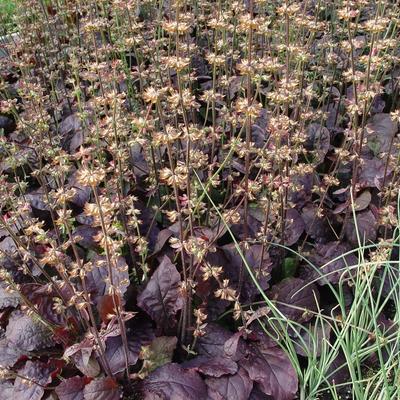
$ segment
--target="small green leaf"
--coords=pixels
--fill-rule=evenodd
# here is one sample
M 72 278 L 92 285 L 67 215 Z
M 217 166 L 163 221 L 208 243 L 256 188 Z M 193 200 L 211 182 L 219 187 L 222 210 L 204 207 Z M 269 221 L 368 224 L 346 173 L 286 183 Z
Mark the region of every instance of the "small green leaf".
M 283 278 L 291 277 L 294 276 L 295 273 L 297 269 L 298 264 L 298 260 L 296 258 L 288 257 L 284 259 L 284 261 L 282 271 Z

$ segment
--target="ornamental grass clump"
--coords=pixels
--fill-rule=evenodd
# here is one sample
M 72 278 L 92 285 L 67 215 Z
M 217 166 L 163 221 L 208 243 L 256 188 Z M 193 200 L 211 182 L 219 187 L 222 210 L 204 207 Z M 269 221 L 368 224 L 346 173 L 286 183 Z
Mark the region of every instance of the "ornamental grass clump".
M 399 393 L 399 197 L 399 4 L 388 1 L 342 1 L 108 0 L 19 0 L 14 18 L 18 33 L 2 46 L 5 55 L 0 60 L 0 326 L 0 395 L 18 400 L 70 399 L 250 399 L 398 399 Z

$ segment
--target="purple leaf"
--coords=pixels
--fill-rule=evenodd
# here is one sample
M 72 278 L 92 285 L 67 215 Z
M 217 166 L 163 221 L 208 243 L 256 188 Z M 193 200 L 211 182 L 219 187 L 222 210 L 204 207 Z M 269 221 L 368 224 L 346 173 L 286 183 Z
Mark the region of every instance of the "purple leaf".
M 170 326 L 174 323 L 176 312 L 184 306 L 184 300 L 180 291 L 180 286 L 181 278 L 179 273 L 168 257 L 165 255 L 160 264 L 150 279 L 142 293 L 138 297 L 138 305 L 160 326 Z
M 358 245 L 358 243 L 357 231 L 358 233 L 361 245 L 365 243 L 374 242 L 377 237 L 377 231 L 378 225 L 374 215 L 370 210 L 363 211 L 356 214 L 356 224 L 353 218 L 347 222 L 345 229 L 345 233 L 346 237 L 352 245 Z
M 14 365 L 18 360 L 25 352 L 12 343 L 11 343 L 5 338 L 4 338 L 0 340 L 0 366 L 5 368 L 14 366 Z
M 253 387 L 253 382 L 249 377 L 247 373 L 243 368 L 239 368 L 238 372 L 233 375 L 229 375 L 218 378 L 209 378 L 205 380 L 206 384 L 208 388 L 208 399 L 211 400 L 248 400 L 248 399 Z
M 310 260 L 314 265 L 315 267 L 319 268 L 319 272 L 309 266 L 305 267 L 302 276 L 307 279 L 316 280 L 321 286 L 328 282 L 333 283 L 338 283 L 340 278 L 344 274 L 348 274 L 349 272 L 348 268 L 357 264 L 357 257 L 352 253 L 345 255 L 350 249 L 349 244 L 338 242 L 332 242 L 322 245 L 322 244 L 315 246 L 315 253 L 310 255 Z
M 175 350 L 177 343 L 177 337 L 160 336 L 155 338 L 147 347 L 146 345 L 146 351 L 143 351 L 142 356 L 143 361 L 144 359 L 143 365 L 139 373 L 139 376 L 144 377 L 159 367 L 168 363 L 172 361 L 173 354 Z
M 298 241 L 305 229 L 305 224 L 299 213 L 296 209 L 293 208 L 286 211 L 286 220 L 285 231 L 284 235 L 285 245 L 290 246 L 294 245 Z
M 304 175 L 296 175 L 292 176 L 291 181 L 292 179 L 292 184 L 289 190 L 288 197 L 289 201 L 295 204 L 300 207 L 305 203 L 311 199 L 311 194 L 312 194 L 311 190 L 313 185 L 314 178 L 314 174 L 309 173 Z
M 55 370 L 48 365 L 37 361 L 27 361 L 24 367 L 18 371 L 19 376 L 15 379 L 14 386 L 13 398 L 20 400 L 41 400 L 45 390 L 43 386 L 48 385 L 52 380 L 52 372 Z M 29 379 L 20 378 L 22 376 Z
M 153 254 L 155 254 L 162 250 L 163 247 L 168 240 L 173 234 L 173 231 L 167 228 L 162 230 L 158 233 L 156 242 L 154 247 Z
M 329 150 L 330 146 L 330 135 L 329 131 L 326 127 L 322 127 L 321 124 L 313 123 L 308 126 L 307 132 L 308 139 L 305 143 L 305 149 L 310 150 L 314 150 L 317 158 L 317 162 L 320 163 L 324 161 L 325 156 Z
M 53 290 L 46 285 L 32 284 L 29 283 L 21 285 L 21 291 L 31 302 L 45 319 L 58 325 L 65 325 L 66 323 L 63 315 L 55 312 L 54 307 L 54 298 L 56 297 Z
M 317 213 L 318 207 L 311 203 L 302 208 L 301 215 L 305 225 L 305 229 L 307 234 L 313 239 L 319 242 L 323 241 L 325 242 L 331 238 L 331 229 L 327 221 L 327 217 L 319 217 Z
M 277 302 L 277 308 L 289 319 L 298 322 L 305 322 L 312 318 L 313 314 L 307 311 L 312 311 L 317 312 L 318 310 L 319 292 L 315 284 L 307 284 L 306 282 L 299 278 L 290 277 L 285 279 L 273 286 L 271 290 L 268 294 L 271 299 Z
M 9 342 L 23 351 L 31 351 L 45 348 L 53 345 L 53 343 L 51 332 L 43 323 L 34 321 L 31 317 L 19 311 L 14 311 L 10 316 L 9 322 L 7 326 L 5 335 Z
M 390 145 L 394 135 L 398 132 L 398 124 L 392 120 L 390 114 L 386 113 L 380 113 L 376 114 L 371 118 L 366 126 L 366 137 L 368 141 L 368 146 L 371 148 L 377 149 L 377 153 L 388 152 L 390 148 Z
M 221 356 L 212 357 L 202 356 L 200 355 L 182 364 L 182 366 L 188 369 L 192 369 L 204 375 L 217 378 L 226 375 L 230 375 L 234 374 L 238 371 L 238 367 L 236 362 L 229 358 Z
M 227 340 L 228 340 L 232 337 L 232 333 L 214 323 L 209 323 L 205 329 L 206 333 L 198 339 L 197 347 L 196 348 L 199 354 L 200 355 L 207 356 L 211 358 L 221 356 L 226 356 L 224 347 Z
M 253 271 L 262 289 L 265 290 L 269 288 L 269 281 L 271 277 L 270 273 L 272 269 L 272 263 L 267 250 L 261 245 L 256 244 L 250 246 L 248 250 L 245 253 L 246 262 Z M 240 269 L 245 267 L 239 253 L 238 253 L 234 244 L 230 244 L 222 247 L 222 248 L 227 259 L 227 264 L 225 270 L 232 283 L 237 284 L 239 281 Z M 244 270 L 244 280 L 241 294 L 244 300 L 252 300 L 259 292 L 246 270 Z
M 9 381 L 4 381 L 0 383 L 0 400 L 9 400 L 13 398 L 14 393 L 14 389 L 13 384 Z
M 328 369 L 325 373 L 326 378 L 333 384 L 338 384 L 346 382 L 350 378 L 349 370 L 347 366 L 347 362 L 345 356 L 340 352 L 333 360 L 329 365 Z
M 112 373 L 116 374 L 124 370 L 126 365 L 125 358 L 125 353 L 121 336 L 107 338 L 106 342 L 105 357 L 109 364 Z M 140 341 L 128 340 L 128 365 L 135 365 L 138 359 L 142 344 Z
M 386 173 L 386 179 L 387 183 L 392 172 L 392 168 L 389 164 L 386 168 L 386 161 L 376 158 L 371 159 L 363 159 L 360 168 L 358 178 L 359 184 L 361 188 L 370 187 L 375 187 L 381 189 L 385 175 Z
M 71 188 L 75 189 L 75 194 L 73 198 L 72 197 L 71 202 L 79 207 L 83 208 L 85 204 L 89 201 L 91 192 L 91 188 L 87 186 L 84 186 L 77 182 L 76 177 L 77 170 L 69 177 L 66 187 L 69 188 L 67 189 Z
M 246 358 L 242 359 L 241 365 L 247 372 L 250 378 L 259 384 L 259 388 L 266 394 L 271 396 L 275 400 L 289 400 L 294 399 L 298 388 L 298 380 L 296 372 L 285 352 L 271 341 L 265 340 L 256 344 L 249 345 L 250 352 Z
M 71 378 L 63 380 L 57 387 L 55 391 L 60 400 L 84 400 L 84 394 L 83 390 L 88 380 L 88 378 L 77 376 Z
M 82 342 L 74 344 L 66 349 L 64 353 L 64 357 L 70 357 L 74 362 L 76 366 L 82 373 L 91 377 L 96 377 L 100 372 L 100 367 L 98 363 L 93 354 L 94 346 L 93 340 L 88 339 L 84 339 Z
M 93 267 L 91 271 L 87 273 L 86 277 L 88 290 L 93 293 L 98 297 L 107 294 L 110 287 L 110 282 L 108 270 L 107 258 L 104 256 L 100 256 L 96 255 L 92 260 Z M 125 260 L 121 255 L 116 259 L 116 263 L 112 263 L 113 284 L 120 289 L 121 294 L 125 293 L 129 284 L 129 277 L 128 266 Z
M 20 301 L 20 295 L 15 291 L 10 291 L 7 286 L 5 282 L 0 281 L 0 309 L 2 309 L 8 307 L 16 307 L 19 305 Z
M 80 118 L 76 114 L 72 114 L 65 118 L 61 123 L 59 127 L 60 133 L 62 137 L 62 144 L 63 148 L 71 153 L 75 152 L 84 142 L 84 134 L 82 128 L 82 124 Z
M 79 237 L 81 238 L 76 243 L 86 249 L 90 249 L 94 250 L 98 249 L 99 245 L 98 244 L 94 239 L 94 238 L 101 230 L 98 228 L 86 225 L 80 225 L 75 228 L 71 236 L 75 239 Z
M 115 380 L 109 377 L 104 378 L 96 379 L 85 386 L 84 391 L 84 400 L 119 400 L 121 397 L 121 393 L 118 385 Z
M 272 397 L 265 394 L 259 389 L 258 384 L 256 384 L 252 391 L 248 400 L 274 400 Z
M 157 398 L 161 400 L 179 399 L 192 400 L 207 400 L 207 387 L 196 371 L 186 370 L 177 364 L 171 363 L 158 368 L 143 381 L 142 388 L 145 400 L 148 400 Z
M 368 207 L 370 203 L 372 198 L 371 194 L 369 190 L 365 190 L 355 199 L 354 204 L 355 211 L 360 211 L 364 210 Z

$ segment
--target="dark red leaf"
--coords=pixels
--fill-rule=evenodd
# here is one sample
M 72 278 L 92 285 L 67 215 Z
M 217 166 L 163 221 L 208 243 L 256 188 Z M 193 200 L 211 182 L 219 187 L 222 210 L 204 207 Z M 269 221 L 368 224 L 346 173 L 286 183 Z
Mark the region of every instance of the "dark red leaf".
M 296 209 L 293 208 L 286 211 L 286 217 L 285 231 L 284 235 L 285 245 L 290 246 L 295 245 L 304 231 L 305 227 L 305 223 L 299 213 Z
M 358 260 L 357 259 L 353 252 L 344 256 L 350 249 L 349 244 L 338 242 L 331 242 L 323 245 L 322 244 L 315 246 L 315 252 L 310 255 L 310 260 L 317 269 L 316 271 L 310 266 L 305 267 L 302 273 L 302 276 L 307 279 L 317 280 L 320 285 L 324 285 L 328 282 L 333 283 L 338 283 L 340 278 L 344 274 L 349 274 L 349 267 L 356 265 Z
M 7 286 L 4 282 L 0 281 L 0 309 L 2 309 L 8 307 L 16 307 L 19 305 L 20 301 L 20 295 L 15 291 L 10 291 L 7 287 Z
M 88 378 L 77 376 L 71 378 L 63 380 L 57 387 L 55 391 L 60 400 L 84 400 L 84 394 L 83 390 L 85 386 L 88 382 Z
M 253 387 L 253 382 L 249 377 L 247 373 L 243 368 L 239 368 L 238 372 L 233 375 L 229 375 L 218 378 L 209 378 L 205 380 L 206 384 L 208 388 L 208 399 L 211 400 L 248 400 L 248 399 Z
M 358 213 L 356 213 L 356 222 L 352 217 L 348 222 L 345 228 L 346 237 L 350 243 L 355 246 L 359 244 L 358 237 L 359 235 L 360 245 L 367 244 L 375 241 L 377 237 L 377 231 L 378 225 L 374 215 L 370 210 L 366 210 Z
M 227 340 L 228 340 L 232 337 L 232 333 L 214 323 L 209 323 L 205 330 L 205 335 L 199 338 L 196 349 L 200 355 L 206 356 L 211 358 L 221 356 L 226 356 L 224 347 Z
M 174 323 L 176 312 L 183 307 L 184 301 L 180 289 L 181 278 L 179 273 L 168 257 L 165 255 L 160 264 L 150 279 L 142 293 L 138 297 L 138 305 L 151 316 L 152 319 L 160 326 L 170 326 Z
M 237 363 L 231 359 L 227 357 L 221 356 L 212 357 L 202 356 L 198 356 L 190 360 L 181 365 L 188 369 L 192 369 L 204 375 L 217 378 L 224 375 L 231 375 L 236 373 L 238 369 Z
M 125 353 L 121 336 L 117 336 L 115 337 L 110 337 L 106 339 L 106 343 L 105 356 L 109 364 L 112 373 L 117 374 L 125 369 Z M 139 340 L 128 340 L 128 365 L 135 365 L 138 359 L 139 355 L 143 342 Z
M 270 340 L 265 340 L 256 344 L 249 344 L 249 353 L 247 357 L 241 360 L 241 365 L 247 372 L 250 378 L 259 384 L 259 388 L 266 394 L 271 396 L 275 400 L 289 400 L 294 399 L 298 389 L 298 380 L 296 372 L 286 354 L 282 349 L 278 347 Z
M 0 365 L 3 367 L 12 367 L 19 359 L 24 353 L 28 353 L 22 350 L 18 347 L 12 343 L 11 343 L 5 338 L 4 338 L 0 340 Z
M 107 294 L 103 296 L 99 296 L 97 299 L 97 309 L 99 313 L 100 317 L 104 323 L 108 323 L 111 319 L 112 317 L 116 315 L 116 309 L 120 304 L 120 299 L 117 293 L 113 294 L 115 295 L 111 295 Z
M 50 364 L 46 364 L 36 361 L 27 361 L 24 367 L 18 371 L 19 377 L 18 375 L 14 383 L 14 389 L 13 398 L 20 400 L 41 400 L 45 390 L 43 386 L 48 385 L 52 380 L 52 372 L 54 371 L 54 367 Z M 28 379 L 20 378 L 23 377 Z
M 109 272 L 106 256 L 95 256 L 92 260 L 93 266 L 92 270 L 86 274 L 87 287 L 90 292 L 94 293 L 97 301 L 97 297 L 107 294 L 110 287 Z M 122 294 L 125 293 L 129 284 L 129 277 L 128 266 L 123 256 L 119 256 L 116 261 L 116 264 L 112 263 L 112 270 L 114 286 L 119 288 Z
M 121 393 L 118 385 L 115 380 L 109 377 L 104 378 L 96 379 L 85 386 L 84 391 L 84 400 L 119 400 L 121 396 Z
M 231 282 L 235 284 L 238 284 L 240 277 L 240 272 L 241 268 L 244 268 L 244 280 L 241 294 L 244 301 L 245 300 L 252 300 L 259 292 L 246 270 L 241 257 L 233 243 L 222 247 L 227 260 L 225 271 Z M 267 250 L 261 245 L 257 244 L 251 246 L 244 253 L 247 264 L 253 271 L 262 289 L 265 290 L 269 288 L 269 281 L 271 277 L 270 273 L 272 269 L 272 263 Z
M 6 337 L 8 341 L 22 351 L 31 351 L 45 348 L 54 345 L 52 338 L 51 331 L 43 323 L 34 321 L 31 317 L 19 311 L 15 311 L 10 315 L 9 323 L 6 329 Z
M 306 322 L 314 316 L 309 311 L 318 312 L 319 293 L 316 285 L 308 283 L 299 278 L 290 277 L 285 279 L 272 287 L 272 288 L 268 295 L 271 299 L 277 302 L 276 307 L 289 319 L 298 322 Z
M 196 371 L 189 370 L 189 371 L 174 363 L 170 363 L 159 368 L 149 375 L 143 382 L 142 389 L 145 400 L 155 399 L 155 394 L 161 400 L 183 399 L 188 400 L 207 400 L 207 387 Z

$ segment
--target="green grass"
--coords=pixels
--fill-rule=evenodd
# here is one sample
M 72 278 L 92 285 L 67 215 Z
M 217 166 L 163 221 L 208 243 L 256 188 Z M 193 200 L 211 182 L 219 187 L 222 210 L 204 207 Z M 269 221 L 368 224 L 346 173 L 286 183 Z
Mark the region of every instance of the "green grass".
M 355 223 L 359 245 L 357 249 L 333 259 L 330 264 L 352 252 L 358 257 L 357 265 L 349 265 L 342 269 L 342 277 L 337 285 L 327 284 L 337 301 L 337 306 L 328 312 L 321 310 L 315 314 L 315 320 L 308 328 L 286 318 L 261 289 L 234 236 L 198 176 L 199 185 L 226 227 L 236 247 L 251 278 L 259 290 L 263 300 L 249 307 L 264 304 L 272 311 L 267 319 L 259 317 L 258 321 L 266 334 L 279 339 L 280 345 L 286 352 L 298 374 L 300 400 L 341 400 L 345 399 L 364 400 L 400 400 L 400 312 L 400 256 L 393 260 L 389 256 L 400 241 L 400 226 L 395 229 L 392 240 L 366 246 L 359 235 L 356 220 Z M 378 251 L 383 247 L 389 250 L 387 259 L 366 259 L 365 254 L 372 250 Z M 391 328 L 382 324 L 383 310 L 389 306 L 393 311 Z M 347 371 L 348 379 L 338 383 L 334 381 L 337 372 L 343 369 Z M 317 271 L 323 277 L 322 271 L 289 247 L 287 251 L 293 252 Z M 353 288 L 353 298 L 351 303 L 347 304 L 346 295 L 349 288 Z M 296 346 L 302 350 L 307 359 L 306 366 L 296 351 Z M 384 293 L 384 280 L 391 283 L 389 293 Z M 290 304 L 281 303 L 288 307 L 296 307 Z
M 13 30 L 15 27 L 14 21 L 13 21 L 16 10 L 16 3 L 18 3 L 14 0 L 0 0 L 0 22 L 1 28 L 0 35 L 7 33 Z

